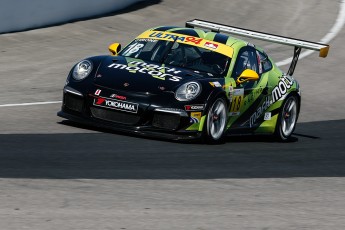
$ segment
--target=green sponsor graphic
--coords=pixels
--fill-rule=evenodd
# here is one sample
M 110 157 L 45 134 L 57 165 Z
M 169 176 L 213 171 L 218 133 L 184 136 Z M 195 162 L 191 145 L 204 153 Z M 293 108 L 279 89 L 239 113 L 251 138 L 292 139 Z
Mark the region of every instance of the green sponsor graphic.
M 262 93 L 264 88 L 266 88 L 268 81 L 268 74 L 263 74 L 261 77 L 260 81 L 254 86 L 250 93 L 244 97 L 242 94 L 242 98 L 239 94 L 238 96 L 234 95 L 233 100 L 231 103 L 230 109 L 230 113 L 235 112 L 239 113 L 239 116 L 231 116 L 227 125 L 228 128 L 238 120 L 252 105 L 260 96 Z M 236 108 L 236 105 L 239 106 L 239 111 L 237 110 L 233 110 L 234 105 Z M 242 88 L 244 87 L 239 87 Z
M 199 129 L 200 123 L 197 123 L 193 124 L 186 129 L 186 130 L 191 131 L 198 131 Z
M 277 123 L 278 114 L 274 115 L 270 120 L 263 121 L 260 125 L 254 132 L 257 133 L 274 133 L 275 129 L 276 121 Z
M 202 131 L 204 126 L 206 115 L 205 115 L 201 117 L 200 121 L 199 130 L 197 131 Z

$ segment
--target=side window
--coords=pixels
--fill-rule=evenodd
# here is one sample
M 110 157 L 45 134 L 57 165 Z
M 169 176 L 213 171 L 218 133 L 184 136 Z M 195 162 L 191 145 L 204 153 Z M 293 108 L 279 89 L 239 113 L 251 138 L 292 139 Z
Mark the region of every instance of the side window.
M 260 74 L 263 73 L 264 73 L 272 69 L 272 64 L 269 59 L 267 55 L 268 54 L 262 53 L 264 52 L 257 51 L 258 60 L 259 66 L 259 70 Z
M 250 69 L 256 71 L 258 74 L 259 72 L 258 63 L 257 59 L 257 55 L 255 49 L 251 47 L 245 47 L 240 50 L 235 66 L 233 75 L 236 79 L 245 69 Z

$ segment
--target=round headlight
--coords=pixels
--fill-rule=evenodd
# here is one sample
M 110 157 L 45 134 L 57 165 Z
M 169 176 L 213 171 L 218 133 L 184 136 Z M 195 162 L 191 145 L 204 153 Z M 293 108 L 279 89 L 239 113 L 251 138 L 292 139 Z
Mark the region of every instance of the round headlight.
M 189 82 L 180 86 L 176 91 L 175 96 L 177 100 L 182 101 L 187 101 L 191 100 L 195 98 L 199 95 L 201 91 L 201 87 L 200 83 L 196 82 Z
M 87 77 L 91 72 L 93 67 L 91 62 L 87 60 L 84 60 L 80 62 L 74 67 L 73 74 L 73 78 L 76 80 L 81 80 Z

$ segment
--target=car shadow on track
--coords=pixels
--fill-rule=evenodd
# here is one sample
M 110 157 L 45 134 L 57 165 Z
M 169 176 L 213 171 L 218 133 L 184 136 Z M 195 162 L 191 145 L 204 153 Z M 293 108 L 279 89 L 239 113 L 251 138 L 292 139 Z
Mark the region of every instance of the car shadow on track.
M 81 133 L 59 134 L 22 134 L 0 135 L 0 178 L 62 179 L 208 179 L 231 178 L 277 178 L 300 177 L 345 177 L 344 133 L 345 120 L 334 121 L 316 122 L 298 124 L 297 132 L 299 141 L 288 143 L 268 142 L 255 139 L 237 140 L 232 139 L 224 144 L 218 145 L 184 144 L 136 137 L 114 133 Z M 306 136 L 315 136 L 320 138 L 311 138 Z
M 105 133 L 128 136 L 129 137 L 136 137 L 154 141 L 155 140 L 164 141 L 173 143 L 188 144 L 208 144 L 201 139 L 189 140 L 171 140 L 166 138 L 152 137 L 144 135 L 141 135 L 133 133 L 128 133 L 109 129 L 101 128 L 84 124 L 79 123 L 68 120 L 64 120 L 57 123 L 59 124 L 86 130 L 90 130 Z M 273 138 L 269 135 L 240 135 L 242 136 L 236 135 L 238 136 L 227 136 L 224 141 L 217 144 L 212 145 L 220 145 L 225 144 L 231 142 L 269 142 L 267 143 L 280 142 Z M 300 134 L 296 134 L 287 141 L 283 143 L 297 142 L 299 139 L 295 136 L 300 136 L 314 138 L 318 138 L 307 135 Z

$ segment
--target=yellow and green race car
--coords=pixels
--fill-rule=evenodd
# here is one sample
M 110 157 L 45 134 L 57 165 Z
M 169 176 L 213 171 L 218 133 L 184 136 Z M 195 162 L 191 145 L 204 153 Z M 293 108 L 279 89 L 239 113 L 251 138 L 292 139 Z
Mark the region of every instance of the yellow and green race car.
M 62 110 L 57 114 L 64 118 L 97 126 L 134 133 L 174 139 L 185 139 L 201 137 L 212 143 L 221 141 L 224 136 L 230 134 L 270 134 L 283 141 L 288 140 L 294 131 L 300 110 L 301 98 L 299 84 L 292 76 L 302 48 L 320 51 L 320 57 L 326 57 L 329 49 L 328 45 L 254 31 L 197 19 L 186 22 L 186 27 L 163 26 L 150 29 L 141 34 L 123 49 L 117 42 L 109 46 L 110 55 L 92 57 L 82 60 L 70 70 L 64 89 Z M 232 34 L 287 45 L 294 47 L 294 54 L 289 71 L 285 75 L 262 49 L 252 44 L 226 34 Z

